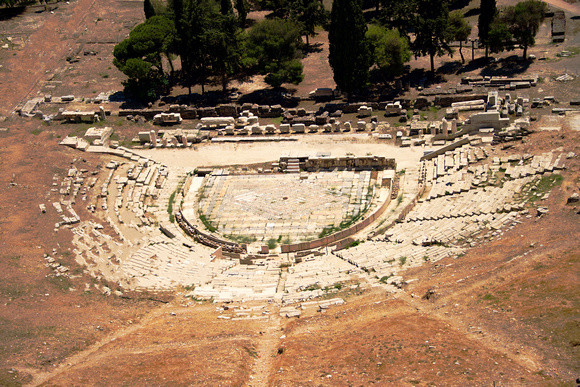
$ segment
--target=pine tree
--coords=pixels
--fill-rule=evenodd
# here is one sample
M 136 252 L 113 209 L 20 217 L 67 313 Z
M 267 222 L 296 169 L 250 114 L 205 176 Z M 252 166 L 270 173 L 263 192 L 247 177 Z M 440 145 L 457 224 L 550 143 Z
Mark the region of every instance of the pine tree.
M 485 44 L 485 57 L 487 58 L 489 54 L 489 33 L 493 22 L 498 12 L 496 4 L 496 0 L 481 0 L 480 7 L 480 13 L 478 21 L 479 38 L 481 43 Z
M 153 16 L 155 16 L 155 10 L 151 2 L 151 0 L 145 0 L 144 3 L 144 11 L 146 19 L 148 19 Z
M 233 9 L 232 5 L 231 0 L 220 0 L 220 11 L 222 15 L 226 15 L 232 13 L 233 13 Z
M 459 41 L 460 45 L 459 51 L 463 65 L 465 63 L 465 59 L 462 52 L 462 45 L 464 41 L 468 38 L 471 33 L 472 27 L 465 19 L 462 12 L 460 10 L 456 10 L 450 13 L 449 18 L 450 33 L 453 40 Z
M 248 11 L 247 10 L 246 1 L 244 0 L 236 0 L 235 7 L 238 14 L 239 24 L 240 28 L 245 28 Z
M 431 72 L 434 73 L 434 57 L 453 53 L 449 45 L 451 38 L 449 31 L 449 21 L 448 0 L 419 0 L 416 15 L 416 19 L 414 25 L 416 38 L 411 46 L 415 56 L 424 55 L 429 55 Z
M 507 7 L 505 18 L 508 23 L 510 31 L 514 39 L 523 49 L 523 58 L 527 60 L 527 53 L 528 47 L 535 45 L 535 37 L 543 20 L 544 20 L 547 7 L 543 1 L 535 0 L 527 0 L 518 3 L 513 7 Z
M 367 28 L 362 10 L 357 0 L 334 0 L 331 13 L 331 19 L 329 31 L 329 62 L 334 74 L 334 79 L 339 89 L 344 92 L 350 93 L 367 86 L 369 77 L 370 57 L 370 52 L 366 42 L 365 35 Z

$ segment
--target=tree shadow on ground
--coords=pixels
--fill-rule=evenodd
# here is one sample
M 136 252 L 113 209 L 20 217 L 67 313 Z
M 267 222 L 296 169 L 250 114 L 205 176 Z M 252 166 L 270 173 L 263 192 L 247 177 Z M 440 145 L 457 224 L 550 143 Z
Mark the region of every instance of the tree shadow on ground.
M 323 43 L 319 42 L 318 43 L 310 44 L 304 44 L 302 51 L 306 55 L 314 53 L 319 53 L 323 51 Z
M 400 78 L 403 84 L 409 84 L 410 87 L 421 87 L 426 88 L 436 84 L 445 83 L 446 81 L 444 74 L 437 72 L 434 74 L 427 70 L 422 68 L 418 68 L 404 75 Z
M 22 14 L 26 11 L 26 7 L 25 6 L 21 6 L 21 7 L 4 8 L 0 8 L 0 21 L 8 20 L 18 16 Z
M 484 58 L 486 57 L 481 57 L 474 60 L 470 61 L 465 65 L 461 66 L 455 73 L 455 74 L 459 75 L 464 73 L 476 71 L 476 70 L 485 68 L 489 63 L 489 59 Z
M 147 104 L 140 100 L 135 98 L 127 97 L 122 103 L 120 106 L 121 109 L 141 109 L 146 108 Z
M 464 13 L 464 16 L 465 18 L 473 16 L 477 16 L 481 13 L 479 8 L 473 8 Z
M 228 94 L 226 94 L 221 91 L 207 91 L 203 94 L 194 93 L 188 94 L 182 94 L 175 96 L 165 96 L 159 99 L 167 104 L 181 104 L 201 106 L 216 106 L 219 104 L 230 103 L 231 101 L 228 96 Z
M 283 88 L 276 89 L 264 89 L 256 90 L 250 93 L 241 96 L 238 102 L 239 104 L 248 103 L 263 105 L 280 105 L 284 107 L 296 107 L 299 103 L 299 98 L 295 98 L 291 96 L 287 89 Z
M 485 76 L 512 76 L 516 75 L 521 74 L 527 71 L 532 62 L 528 60 L 524 60 L 521 56 L 514 55 L 504 59 L 500 62 L 492 63 L 485 67 L 480 71 L 480 75 Z
M 462 9 L 468 6 L 470 2 L 470 0 L 455 0 L 451 2 L 449 6 L 449 11 L 458 10 Z
M 437 73 L 444 74 L 457 74 L 463 67 L 463 66 L 460 61 L 454 61 L 450 62 L 446 62 L 441 66 L 437 69 Z

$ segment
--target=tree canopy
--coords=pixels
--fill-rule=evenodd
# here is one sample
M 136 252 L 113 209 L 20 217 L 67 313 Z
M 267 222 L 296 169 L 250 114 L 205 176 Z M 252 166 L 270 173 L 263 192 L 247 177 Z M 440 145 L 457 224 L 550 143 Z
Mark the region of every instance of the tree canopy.
M 156 88 L 167 84 L 167 75 L 163 68 L 162 56 L 166 57 L 171 66 L 170 53 L 173 49 L 176 33 L 174 22 L 163 16 L 153 16 L 135 27 L 130 33 L 128 38 L 116 45 L 113 52 L 114 58 L 113 62 L 117 68 L 130 78 L 129 84 L 134 91 L 140 89 L 138 94 L 143 97 L 150 98 L 154 96 Z
M 460 42 L 460 46 L 459 50 L 462 62 L 462 63 L 466 63 L 462 52 L 462 45 L 464 41 L 466 41 L 471 33 L 472 27 L 468 24 L 460 10 L 454 10 L 449 15 L 449 33 L 452 39 Z
M 371 53 L 372 63 L 376 65 L 385 76 L 397 76 L 402 74 L 404 69 L 404 64 L 411 59 L 411 52 L 409 48 L 409 44 L 407 38 L 401 35 L 397 29 L 389 29 L 377 24 L 371 24 L 368 28 L 366 35 L 365 34 Z
M 262 74 L 266 75 L 265 81 L 273 87 L 279 87 L 283 83 L 290 83 L 299 84 L 303 79 L 303 67 L 299 59 L 301 54 L 299 49 L 302 43 L 299 27 L 294 23 L 290 21 L 278 19 L 265 19 L 257 24 L 247 32 L 245 39 L 246 56 L 243 63 L 248 67 L 256 70 Z
M 481 0 L 480 7 L 480 14 L 478 20 L 478 31 L 480 42 L 484 44 L 486 48 L 486 52 L 485 56 L 488 57 L 489 43 L 490 43 L 489 36 L 492 25 L 498 13 L 496 4 L 496 0 Z
M 547 7 L 542 1 L 534 0 L 527 0 L 518 3 L 514 6 L 505 7 L 497 14 L 490 26 L 488 33 L 486 42 L 492 52 L 499 52 L 505 50 L 511 50 L 518 45 L 523 49 L 523 58 L 527 59 L 527 49 L 535 44 L 535 37 L 541 24 L 544 19 Z
M 434 72 L 434 57 L 453 53 L 449 44 L 452 38 L 449 32 L 449 21 L 448 0 L 418 0 L 414 25 L 415 35 L 415 39 L 412 44 L 412 50 L 415 56 L 429 55 L 431 72 Z
M 370 53 L 365 36 L 367 28 L 363 13 L 358 0 L 334 0 L 332 8 L 329 32 L 329 63 L 333 70 L 334 79 L 340 90 L 350 93 L 367 86 L 369 77 L 369 69 L 371 61 Z
M 544 20 L 547 7 L 544 2 L 537 0 L 528 0 L 517 3 L 515 6 L 506 8 L 504 18 L 509 27 L 510 32 L 515 42 L 523 48 L 523 57 L 527 60 L 527 49 L 535 44 L 535 37 L 543 20 Z
M 316 25 L 326 25 L 329 16 L 321 1 L 317 0 L 290 0 L 285 3 L 284 9 L 284 13 L 288 18 L 296 23 L 299 27 L 301 34 L 306 37 L 307 44 L 309 44 L 309 37 L 316 36 L 315 29 Z
M 398 29 L 401 35 L 406 36 L 410 29 L 412 29 L 415 21 L 415 14 L 419 0 L 409 0 L 405 1 L 395 0 L 379 0 L 382 7 L 379 20 L 382 25 L 389 29 L 393 28 Z

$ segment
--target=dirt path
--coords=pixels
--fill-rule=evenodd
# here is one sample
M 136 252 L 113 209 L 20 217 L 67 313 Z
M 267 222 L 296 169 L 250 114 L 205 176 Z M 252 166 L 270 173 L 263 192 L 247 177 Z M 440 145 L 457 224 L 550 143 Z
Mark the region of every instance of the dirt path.
M 0 102 L 0 114 L 7 115 L 22 101 L 37 89 L 38 82 L 46 76 L 46 72 L 50 72 L 58 66 L 74 48 L 71 45 L 72 40 L 62 38 L 73 36 L 78 33 L 96 0 L 79 0 L 69 5 L 60 2 L 59 7 L 65 8 L 57 10 L 54 14 L 48 14 L 41 27 L 31 35 L 22 51 L 14 51 L 15 55 L 7 57 L 4 68 L 10 74 L 3 78 L 8 81 L 0 82 L 0 94 L 2 98 Z
M 576 4 L 570 4 L 563 0 L 543 0 L 547 3 L 551 5 L 571 13 L 576 15 L 580 15 L 580 6 Z
M 114 331 L 109 335 L 85 350 L 66 359 L 66 361 L 50 372 L 39 372 L 35 369 L 22 369 L 22 371 L 29 373 L 33 376 L 33 381 L 28 385 L 33 386 L 38 386 L 44 383 L 82 363 L 87 362 L 95 362 L 99 357 L 97 353 L 102 347 L 124 336 L 131 334 L 148 325 L 154 319 L 160 315 L 167 312 L 166 308 L 172 305 L 166 305 L 152 311 L 138 323 L 132 325 L 122 329 Z
M 282 321 L 277 309 L 270 314 L 270 320 L 261 335 L 256 351 L 257 355 L 250 378 L 249 385 L 251 387 L 268 387 L 271 374 L 273 371 L 273 360 L 277 352 L 279 343 L 283 333 L 281 330 L 282 325 Z

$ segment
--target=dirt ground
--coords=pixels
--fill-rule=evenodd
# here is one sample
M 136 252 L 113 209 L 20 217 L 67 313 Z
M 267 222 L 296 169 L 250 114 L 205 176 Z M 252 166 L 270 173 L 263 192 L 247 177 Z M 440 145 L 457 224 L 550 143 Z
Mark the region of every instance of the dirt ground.
M 334 295 L 345 299 L 345 305 L 332 307 L 323 313 L 306 309 L 300 319 L 279 319 L 277 305 L 267 304 L 255 314 L 266 319 L 247 320 L 217 319 L 246 304 L 217 305 L 184 299 L 179 289 L 169 294 L 125 294 L 121 297 L 102 295 L 94 286 L 116 286 L 86 275 L 73 259 L 70 230 L 53 231 L 58 220 L 54 212 L 40 213 L 39 204 L 52 205 L 54 176 L 64 177 L 71 164 L 97 171 L 107 159 L 57 146 L 58 138 L 84 130 L 88 125 L 42 125 L 36 120 L 20 118 L 9 114 L 17 105 L 35 96 L 72 94 L 89 98 L 105 91 L 121 89 L 122 76 L 112 64 L 112 49 L 142 17 L 142 2 L 79 0 L 59 3 L 53 13 L 36 9 L 0 23 L 1 44 L 10 43 L 10 49 L 0 49 L 0 114 L 7 117 L 0 125 L 0 386 L 37 385 L 196 385 L 251 386 L 484 385 L 573 385 L 580 374 L 580 232 L 577 206 L 565 204 L 568 197 L 580 189 L 579 156 L 568 160 L 563 181 L 545 202 L 549 214 L 529 217 L 499 240 L 472 248 L 461 259 L 450 259 L 408 270 L 404 276 L 408 283 L 400 293 L 387 293 L 381 288 L 344 290 Z M 558 58 L 555 53 L 579 46 L 580 20 L 567 18 L 570 37 L 565 44 L 548 44 L 545 26 L 532 53 L 547 52 L 545 60 L 534 62 L 520 71 L 540 74 L 544 81 L 528 95 L 555 95 L 563 104 L 580 96 L 578 79 L 562 84 L 552 78 L 566 72 L 577 75 L 580 57 Z M 508 152 L 538 153 L 555 149 L 580 154 L 580 132 L 565 127 L 562 131 L 534 133 Z M 325 62 L 326 38 L 323 32 L 312 40 L 323 49 L 306 57 L 305 79 L 295 93 L 304 94 L 316 87 L 333 87 L 331 73 Z M 463 69 L 443 58 L 436 61 L 449 88 L 463 75 L 507 71 L 515 62 L 486 66 L 475 63 Z M 72 279 L 55 277 L 46 264 L 45 253 L 71 269 Z M 122 135 L 130 139 L 141 127 L 117 118 L 110 123 Z M 573 16 L 579 5 L 559 2 Z M 425 57 L 411 62 L 412 67 L 427 65 Z M 86 220 L 94 215 L 80 208 L 79 215 Z M 71 64 L 65 59 L 79 56 L 79 61 Z

